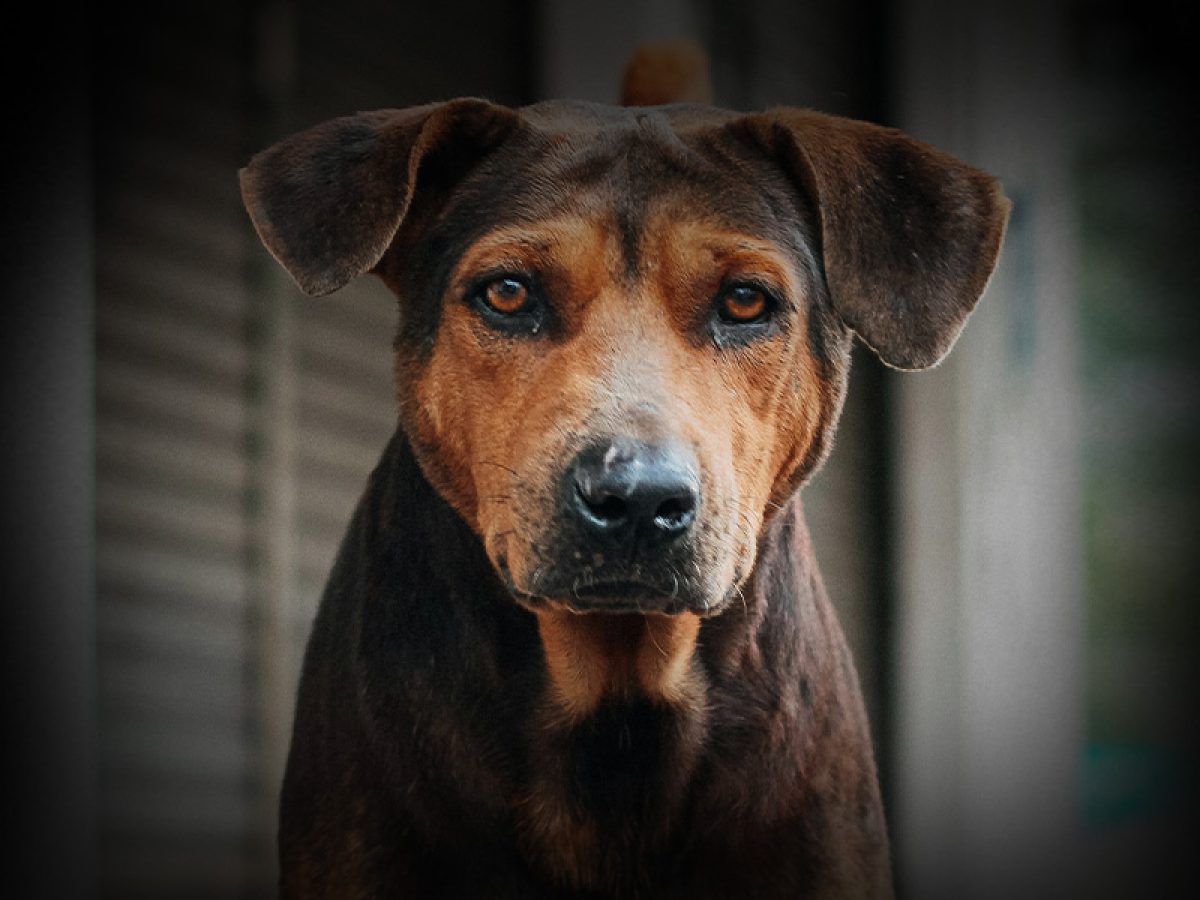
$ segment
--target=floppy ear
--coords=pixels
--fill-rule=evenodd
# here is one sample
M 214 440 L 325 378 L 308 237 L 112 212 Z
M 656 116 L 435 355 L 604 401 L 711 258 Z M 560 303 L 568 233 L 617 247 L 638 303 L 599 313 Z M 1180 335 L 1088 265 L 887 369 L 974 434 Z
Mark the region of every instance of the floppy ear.
M 465 168 L 510 134 L 518 122 L 515 111 L 481 100 L 465 99 L 407 109 L 369 112 L 330 121 L 285 139 L 254 157 L 240 173 L 242 198 L 262 242 L 307 294 L 321 295 L 333 292 L 380 262 L 396 234 L 412 200 L 421 163 L 434 152 L 451 154 L 453 164 Z
M 787 168 L 817 206 L 822 256 L 832 301 L 839 316 L 888 365 L 901 369 L 921 369 L 937 364 L 949 351 L 985 287 L 996 264 L 1010 208 L 996 179 L 896 130 L 804 110 L 780 109 L 748 117 L 743 123 L 755 140 Z

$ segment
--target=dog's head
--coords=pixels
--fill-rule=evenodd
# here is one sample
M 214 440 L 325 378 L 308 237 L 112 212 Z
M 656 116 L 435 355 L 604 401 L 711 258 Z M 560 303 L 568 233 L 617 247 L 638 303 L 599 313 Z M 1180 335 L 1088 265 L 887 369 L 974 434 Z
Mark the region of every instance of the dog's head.
M 401 423 L 429 480 L 476 531 L 497 571 L 522 603 L 585 609 L 718 613 L 752 570 L 763 522 L 813 471 L 826 453 L 845 391 L 850 341 L 855 333 L 889 365 L 907 370 L 933 366 L 950 349 L 995 265 L 1009 208 L 994 179 L 894 130 L 797 109 L 746 115 L 690 104 L 635 110 L 559 101 L 514 110 L 475 99 L 410 109 L 374 112 L 334 121 L 287 139 L 256 157 L 241 175 L 245 202 L 264 243 L 306 292 L 324 295 L 368 270 L 379 275 L 400 299 L 401 323 L 395 346 Z

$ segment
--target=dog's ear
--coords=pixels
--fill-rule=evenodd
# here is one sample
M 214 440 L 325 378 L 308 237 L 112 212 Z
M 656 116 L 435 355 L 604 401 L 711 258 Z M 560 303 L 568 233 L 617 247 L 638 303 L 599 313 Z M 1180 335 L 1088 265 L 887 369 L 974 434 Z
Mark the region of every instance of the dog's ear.
M 337 290 L 355 277 L 372 269 L 386 253 L 412 201 L 422 163 L 434 154 L 446 154 L 452 166 L 462 172 L 517 128 L 518 116 L 513 110 L 481 100 L 466 99 L 408 109 L 375 111 L 330 121 L 285 139 L 254 157 L 240 173 L 242 199 L 263 243 L 306 293 L 319 296 Z
M 799 109 L 781 109 L 746 117 L 740 124 L 795 180 L 817 207 L 822 257 L 832 301 L 841 319 L 887 364 L 898 369 L 922 369 L 936 364 L 948 353 L 984 289 L 997 261 L 1010 207 L 996 179 L 894 129 Z

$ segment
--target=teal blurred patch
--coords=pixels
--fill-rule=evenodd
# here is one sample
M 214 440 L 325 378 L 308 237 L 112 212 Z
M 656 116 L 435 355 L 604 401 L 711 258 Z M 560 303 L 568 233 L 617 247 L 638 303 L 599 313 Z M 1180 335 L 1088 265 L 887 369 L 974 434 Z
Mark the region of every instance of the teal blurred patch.
M 1083 786 L 1085 821 L 1089 828 L 1099 830 L 1168 816 L 1185 805 L 1194 787 L 1188 762 L 1184 754 L 1163 747 L 1092 743 L 1085 748 L 1083 764 Z

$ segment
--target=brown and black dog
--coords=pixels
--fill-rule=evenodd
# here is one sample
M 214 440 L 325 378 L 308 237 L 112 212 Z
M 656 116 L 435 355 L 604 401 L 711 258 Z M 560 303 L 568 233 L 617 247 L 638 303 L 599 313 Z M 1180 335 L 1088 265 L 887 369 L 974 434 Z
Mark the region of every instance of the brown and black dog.
M 818 574 L 796 492 L 824 458 L 842 403 L 854 334 L 895 368 L 927 368 L 946 354 L 991 275 L 1009 210 L 994 179 L 894 130 L 792 108 L 747 115 L 695 104 L 632 109 L 559 101 L 515 109 L 467 99 L 339 119 L 287 139 L 256 157 L 242 174 L 243 197 L 264 243 L 307 293 L 325 294 L 373 271 L 399 296 L 401 322 L 394 349 L 400 424 L 368 485 L 338 556 L 308 645 L 280 815 L 281 887 L 286 898 L 450 897 L 859 898 L 891 896 L 889 849 L 868 731 L 852 661 Z

